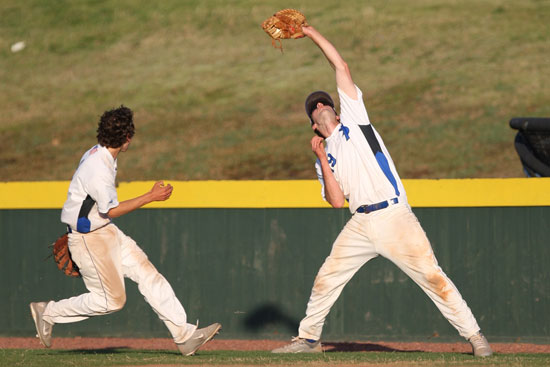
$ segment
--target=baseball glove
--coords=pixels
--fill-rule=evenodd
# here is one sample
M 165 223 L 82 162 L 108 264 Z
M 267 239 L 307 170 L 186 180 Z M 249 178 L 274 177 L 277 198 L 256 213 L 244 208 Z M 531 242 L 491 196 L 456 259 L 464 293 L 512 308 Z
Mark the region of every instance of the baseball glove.
M 63 271 L 64 274 L 71 277 L 81 277 L 77 264 L 72 260 L 68 245 L 68 234 L 64 234 L 56 240 L 56 242 L 51 245 L 53 249 L 53 254 L 54 260 L 59 270 Z
M 293 9 L 284 9 L 277 12 L 262 23 L 262 28 L 272 39 L 272 43 L 273 47 L 278 48 L 282 50 L 282 46 L 281 39 L 294 39 L 301 38 L 305 36 L 302 30 L 302 26 L 308 26 L 305 16 L 297 10 Z M 279 45 L 275 44 L 278 40 Z

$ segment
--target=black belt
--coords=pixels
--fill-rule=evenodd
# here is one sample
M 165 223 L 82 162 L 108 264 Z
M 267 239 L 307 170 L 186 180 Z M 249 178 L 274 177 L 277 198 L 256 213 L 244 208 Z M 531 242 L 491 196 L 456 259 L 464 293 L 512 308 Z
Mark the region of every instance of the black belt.
M 363 205 L 359 207 L 356 211 L 358 213 L 365 213 L 367 214 L 387 207 L 392 204 L 397 204 L 398 202 L 398 198 L 394 198 L 381 202 L 369 205 Z

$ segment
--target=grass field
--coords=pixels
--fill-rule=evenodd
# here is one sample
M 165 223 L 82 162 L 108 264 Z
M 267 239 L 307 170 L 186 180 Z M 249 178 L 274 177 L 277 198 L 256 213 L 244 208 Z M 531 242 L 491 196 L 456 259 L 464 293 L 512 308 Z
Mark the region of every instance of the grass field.
M 318 49 L 307 39 L 284 41 L 284 54 L 272 48 L 269 38 L 258 25 L 281 6 L 280 1 L 164 0 L 160 3 L 141 0 L 63 1 L 5 0 L 0 3 L 0 134 L 0 180 L 69 180 L 82 152 L 94 143 L 97 119 L 104 110 L 124 104 L 134 109 L 138 131 L 131 150 L 120 159 L 118 179 L 122 181 L 158 179 L 315 179 L 309 143 L 311 132 L 303 112 L 303 100 L 311 90 L 320 89 L 335 92 L 334 75 Z M 506 125 L 512 116 L 550 116 L 550 85 L 545 78 L 549 73 L 550 0 L 467 0 L 371 1 L 351 0 L 343 2 L 303 0 L 286 2 L 283 6 L 299 8 L 339 49 L 349 64 L 355 81 L 363 89 L 371 120 L 381 133 L 403 178 L 518 177 L 523 175 L 512 143 L 514 132 Z M 26 48 L 13 54 L 10 44 L 24 40 Z
M 61 350 L 33 350 L 5 349 L 0 351 L 0 366 L 50 367 L 67 366 L 92 367 L 99 366 L 133 366 L 144 365 L 167 366 L 181 365 L 224 366 L 383 366 L 548 366 L 550 362 L 550 354 L 499 354 L 487 359 L 479 359 L 467 354 L 449 353 L 420 353 L 416 352 L 402 353 L 371 352 L 367 353 L 355 352 L 343 352 L 326 353 L 319 355 L 274 355 L 268 352 L 206 351 L 192 357 L 183 357 L 175 351 L 135 350 L 114 349 L 77 351 Z

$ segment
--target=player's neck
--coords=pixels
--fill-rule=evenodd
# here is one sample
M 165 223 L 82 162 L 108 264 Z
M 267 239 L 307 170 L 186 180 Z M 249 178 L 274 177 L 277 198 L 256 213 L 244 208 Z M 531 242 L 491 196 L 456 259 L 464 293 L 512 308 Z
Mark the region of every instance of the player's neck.
M 108 147 L 107 148 L 108 150 L 113 157 L 114 160 L 116 160 L 118 155 L 121 150 L 121 147 L 116 148 Z
M 328 125 L 327 126 L 327 133 L 328 133 L 327 137 L 331 136 L 334 130 L 335 130 L 339 123 L 339 121 L 335 120 L 336 121 L 332 122 Z

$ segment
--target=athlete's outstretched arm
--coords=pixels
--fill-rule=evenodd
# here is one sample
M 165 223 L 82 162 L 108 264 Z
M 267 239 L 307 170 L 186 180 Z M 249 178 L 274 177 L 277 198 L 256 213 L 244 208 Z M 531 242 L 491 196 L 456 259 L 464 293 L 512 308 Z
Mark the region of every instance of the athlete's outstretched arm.
M 152 189 L 148 192 L 138 197 L 120 202 L 118 206 L 110 209 L 107 215 L 111 218 L 119 217 L 130 212 L 135 210 L 151 202 L 156 201 L 164 201 L 168 199 L 171 195 L 173 188 L 170 184 L 165 186 L 163 181 L 159 181 L 154 184 Z
M 350 71 L 347 64 L 336 49 L 321 33 L 311 26 L 303 27 L 303 33 L 313 41 L 322 51 L 332 67 L 335 71 L 336 75 L 336 80 L 337 86 L 349 96 L 354 99 L 357 99 L 357 94 L 354 83 L 352 79 Z

